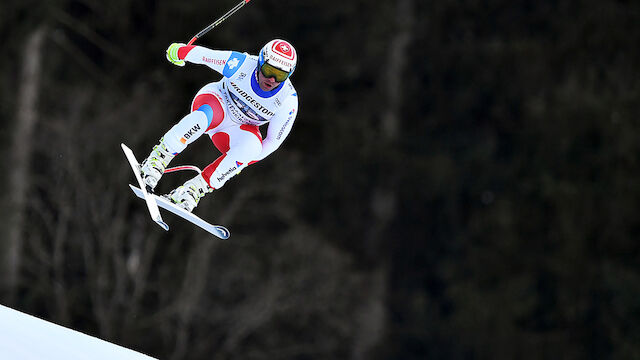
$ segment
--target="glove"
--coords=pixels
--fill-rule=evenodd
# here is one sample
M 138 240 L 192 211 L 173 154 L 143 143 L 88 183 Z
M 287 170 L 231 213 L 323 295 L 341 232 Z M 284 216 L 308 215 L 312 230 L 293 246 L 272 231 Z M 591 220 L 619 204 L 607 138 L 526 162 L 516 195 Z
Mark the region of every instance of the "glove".
M 178 66 L 183 66 L 185 65 L 185 61 L 178 58 L 178 50 L 183 46 L 185 46 L 185 44 L 179 43 L 172 43 L 168 48 L 166 52 L 166 54 L 167 60 L 174 64 Z

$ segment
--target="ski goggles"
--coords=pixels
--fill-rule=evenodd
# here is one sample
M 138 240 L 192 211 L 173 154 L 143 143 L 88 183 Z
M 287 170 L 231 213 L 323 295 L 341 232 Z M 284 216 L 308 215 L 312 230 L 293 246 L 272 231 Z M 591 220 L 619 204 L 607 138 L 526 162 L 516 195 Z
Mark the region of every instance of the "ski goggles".
M 261 73 L 267 78 L 273 77 L 277 82 L 283 82 L 289 77 L 290 73 L 279 69 L 265 62 L 264 62 L 260 68 Z

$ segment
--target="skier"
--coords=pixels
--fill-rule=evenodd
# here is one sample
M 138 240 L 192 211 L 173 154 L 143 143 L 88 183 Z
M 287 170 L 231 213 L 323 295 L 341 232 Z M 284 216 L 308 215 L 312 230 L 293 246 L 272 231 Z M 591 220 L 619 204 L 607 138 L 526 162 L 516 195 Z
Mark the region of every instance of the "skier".
M 153 191 L 171 160 L 205 132 L 222 154 L 198 175 L 170 192 L 168 198 L 190 212 L 197 206 L 201 198 L 215 189 L 219 189 L 230 179 L 247 166 L 265 158 L 279 147 L 291 131 L 298 109 L 297 93 L 289 78 L 296 68 L 297 54 L 293 46 L 285 40 L 276 39 L 267 43 L 256 56 L 234 51 L 213 50 L 204 47 L 174 43 L 169 46 L 166 53 L 169 61 L 178 66 L 184 66 L 186 62 L 205 65 L 223 75 L 221 80 L 207 84 L 196 93 L 191 105 L 191 112 L 185 116 L 164 135 L 141 165 L 141 175 L 146 185 Z M 259 126 L 269 123 L 265 138 L 260 134 Z

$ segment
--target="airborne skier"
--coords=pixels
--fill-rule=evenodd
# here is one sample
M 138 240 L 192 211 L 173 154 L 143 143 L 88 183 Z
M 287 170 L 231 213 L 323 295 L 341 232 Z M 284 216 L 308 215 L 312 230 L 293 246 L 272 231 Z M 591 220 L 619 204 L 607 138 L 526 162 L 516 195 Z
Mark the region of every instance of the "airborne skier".
M 164 135 L 141 165 L 141 174 L 144 182 L 149 188 L 154 189 L 171 160 L 205 132 L 222 155 L 206 167 L 201 173 L 170 192 L 168 196 L 170 200 L 190 212 L 197 206 L 201 198 L 215 189 L 219 189 L 230 179 L 247 166 L 263 159 L 276 150 L 290 133 L 298 111 L 298 100 L 297 93 L 289 79 L 297 64 L 297 53 L 293 46 L 285 40 L 276 39 L 267 43 L 256 56 L 229 50 L 213 50 L 204 47 L 174 43 L 167 48 L 166 57 L 173 65 L 184 66 L 186 62 L 206 65 L 223 76 L 221 80 L 207 84 L 196 93 L 188 113 Z M 269 123 L 264 140 L 258 127 Z

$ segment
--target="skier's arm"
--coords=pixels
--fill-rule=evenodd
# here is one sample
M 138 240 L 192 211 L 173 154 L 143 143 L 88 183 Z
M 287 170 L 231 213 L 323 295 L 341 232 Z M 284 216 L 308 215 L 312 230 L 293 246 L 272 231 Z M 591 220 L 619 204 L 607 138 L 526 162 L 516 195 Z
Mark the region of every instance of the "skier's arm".
M 262 143 L 262 151 L 259 157 L 254 162 L 259 161 L 265 158 L 277 149 L 284 141 L 290 132 L 296 117 L 298 109 L 298 101 L 297 94 L 293 94 L 285 100 L 281 109 L 270 121 L 268 127 L 267 134 Z
M 179 66 L 183 66 L 185 61 L 192 63 L 206 65 L 222 75 L 227 61 L 233 56 L 235 52 L 226 50 L 214 50 L 199 46 L 174 43 L 167 49 L 167 57 L 169 61 Z

